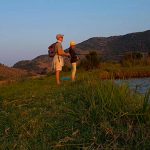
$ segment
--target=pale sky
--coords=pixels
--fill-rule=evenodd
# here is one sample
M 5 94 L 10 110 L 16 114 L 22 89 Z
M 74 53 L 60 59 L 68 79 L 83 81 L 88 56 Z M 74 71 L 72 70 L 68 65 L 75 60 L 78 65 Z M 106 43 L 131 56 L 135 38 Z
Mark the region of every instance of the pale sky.
M 63 45 L 66 49 L 69 45 L 69 41 L 73 40 L 78 43 L 88 39 L 92 37 L 107 36 L 126 34 L 128 33 L 149 30 L 150 28 L 150 0 L 23 0 L 0 0 L 0 63 L 2 63 L 11 66 L 15 63 L 20 60 L 32 59 L 39 55 L 47 54 L 47 47 L 56 40 L 55 37 L 57 33 L 61 33 L 65 35 L 65 39 Z

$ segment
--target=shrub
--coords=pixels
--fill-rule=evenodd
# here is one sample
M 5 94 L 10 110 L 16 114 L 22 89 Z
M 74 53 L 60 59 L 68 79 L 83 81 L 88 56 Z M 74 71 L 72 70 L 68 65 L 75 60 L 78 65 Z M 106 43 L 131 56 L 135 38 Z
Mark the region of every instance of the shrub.
M 141 52 L 129 52 L 131 53 L 126 53 L 121 61 L 121 64 L 126 67 L 129 67 L 137 65 L 142 65 L 142 66 L 147 64 L 147 58 L 146 60 Z
M 101 60 L 101 56 L 100 56 L 96 53 L 98 52 L 92 51 L 90 52 L 89 53 L 89 54 L 84 57 L 86 58 L 82 60 L 80 64 L 80 66 L 81 66 L 87 70 L 97 69 L 99 67 Z

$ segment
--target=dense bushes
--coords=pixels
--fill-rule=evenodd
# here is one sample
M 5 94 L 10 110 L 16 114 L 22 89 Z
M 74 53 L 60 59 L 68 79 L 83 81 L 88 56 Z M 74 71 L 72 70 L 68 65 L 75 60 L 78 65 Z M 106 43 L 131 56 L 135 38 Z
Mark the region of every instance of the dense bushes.
M 121 61 L 121 64 L 126 67 L 129 67 L 139 65 L 143 66 L 148 65 L 150 65 L 150 58 L 148 53 L 146 56 L 142 53 L 140 52 L 129 52 L 131 53 L 126 53 Z
M 91 51 L 90 53 L 89 51 L 89 55 L 88 53 L 83 60 L 81 60 L 80 66 L 87 70 L 97 69 L 99 66 L 101 61 L 101 57 L 97 52 L 93 51 Z

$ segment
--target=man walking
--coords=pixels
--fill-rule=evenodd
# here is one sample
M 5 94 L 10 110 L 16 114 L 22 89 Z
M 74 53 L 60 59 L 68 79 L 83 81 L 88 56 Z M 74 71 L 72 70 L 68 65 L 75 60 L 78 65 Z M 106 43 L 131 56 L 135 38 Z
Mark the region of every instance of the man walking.
M 66 57 L 70 56 L 70 54 L 65 52 L 64 51 L 62 45 L 64 35 L 60 34 L 57 34 L 56 37 L 57 41 L 55 45 L 55 55 L 53 59 L 53 66 L 56 72 L 56 81 L 59 86 L 60 82 L 60 73 L 62 70 L 63 65 L 64 67 L 64 61 L 63 56 L 68 56 Z

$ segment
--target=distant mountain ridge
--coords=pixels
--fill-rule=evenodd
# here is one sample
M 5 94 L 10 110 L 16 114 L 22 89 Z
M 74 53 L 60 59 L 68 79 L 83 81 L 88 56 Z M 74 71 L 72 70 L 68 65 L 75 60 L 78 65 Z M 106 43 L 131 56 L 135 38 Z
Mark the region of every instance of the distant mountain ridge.
M 82 42 L 78 44 L 77 45 L 77 46 L 78 51 L 76 52 L 82 54 L 87 53 L 90 51 L 96 51 L 99 53 L 101 53 L 104 60 L 120 60 L 125 53 L 128 52 L 133 52 L 137 51 L 141 52 L 150 53 L 150 30 L 146 30 L 148 31 L 132 33 L 124 35 L 107 37 L 94 37 Z M 50 70 L 52 58 L 51 60 L 48 56 L 49 55 L 41 55 L 32 60 L 21 61 L 16 63 L 13 67 L 16 68 L 24 69 L 26 70 L 35 72 L 40 74 L 44 74 Z
M 136 51 L 143 52 L 150 52 L 150 30 L 146 30 L 148 31 L 132 33 L 124 35 L 107 37 L 97 37 L 91 38 L 77 45 L 78 48 L 83 51 L 89 51 L 93 50 L 101 52 L 105 58 L 109 59 L 113 59 L 112 56 L 114 56 L 114 59 L 119 58 L 119 56 L 124 54 L 124 53 L 132 51 L 132 52 Z

